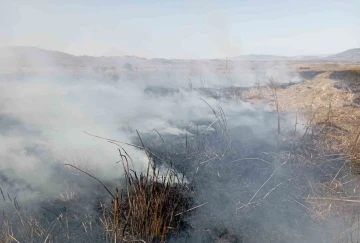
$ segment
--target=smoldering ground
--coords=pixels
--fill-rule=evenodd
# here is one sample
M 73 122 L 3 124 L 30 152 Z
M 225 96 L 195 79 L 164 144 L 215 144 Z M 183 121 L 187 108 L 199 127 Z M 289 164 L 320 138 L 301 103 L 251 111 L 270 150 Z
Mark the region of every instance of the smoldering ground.
M 317 159 L 316 164 L 303 163 L 296 157 L 288 157 L 293 147 L 294 127 L 296 123 L 297 134 L 303 134 L 305 122 L 290 114 L 281 114 L 280 121 L 283 137 L 278 135 L 278 114 L 265 105 L 252 105 L 242 101 L 229 99 L 221 95 L 211 96 L 198 92 L 197 88 L 205 83 L 208 87 L 229 86 L 224 76 L 213 75 L 210 71 L 203 72 L 198 87 L 192 76 L 193 87 L 189 87 L 189 80 L 179 75 L 170 76 L 160 73 L 136 73 L 120 74 L 116 79 L 93 72 L 63 74 L 53 65 L 54 75 L 37 73 L 30 76 L 22 75 L 20 79 L 6 77 L 1 79 L 0 112 L 0 134 L 1 148 L 0 153 L 1 187 L 4 197 L 0 204 L 8 211 L 15 204 L 45 222 L 50 222 L 66 212 L 77 216 L 70 219 L 70 240 L 65 238 L 55 238 L 58 242 L 69 241 L 76 242 L 103 241 L 101 224 L 97 222 L 99 202 L 106 201 L 109 196 L 100 184 L 83 173 L 68 168 L 63 164 L 71 164 L 96 176 L 112 190 L 117 183 L 121 188 L 122 167 L 118 164 L 119 158 L 117 147 L 104 140 L 89 135 L 84 132 L 143 146 L 135 130 L 138 130 L 143 142 L 157 156 L 152 158 L 157 165 L 165 168 L 170 166 L 186 177 L 188 185 L 192 191 L 192 205 L 202 207 L 184 214 L 182 231 L 171 235 L 169 241 L 178 242 L 326 242 L 333 237 L 334 231 L 343 232 L 345 225 L 337 218 L 333 217 L 319 223 L 314 218 L 314 212 L 303 200 L 317 184 L 339 178 L 344 181 L 353 180 L 346 168 L 340 170 L 345 162 L 336 158 L 330 161 Z M 135 171 L 144 171 L 149 163 L 146 154 L 130 146 L 125 149 L 131 155 Z M 256 73 L 256 69 L 245 69 L 256 79 L 263 76 Z M 83 221 L 93 225 L 91 231 L 82 225 Z
M 330 162 L 319 154 L 315 167 L 313 163 L 301 161 L 298 156 L 291 155 L 294 147 L 293 140 L 279 141 L 276 132 L 276 113 L 261 111 L 266 120 L 258 119 L 258 123 L 253 125 L 251 130 L 248 125 L 240 124 L 233 124 L 228 126 L 228 131 L 224 133 L 221 126 L 214 126 L 215 130 L 206 134 L 199 131 L 198 126 L 187 126 L 188 131 L 195 136 L 185 136 L 163 135 L 161 139 L 157 134 L 147 135 L 144 139 L 155 154 L 168 159 L 177 170 L 188 176 L 190 183 L 194 188 L 194 205 L 202 206 L 186 217 L 186 230 L 172 240 L 177 242 L 326 242 L 333 240 L 337 242 L 347 242 L 349 237 L 357 238 L 356 234 L 342 235 L 336 240 L 337 235 L 346 231 L 345 221 L 349 225 L 349 218 L 333 217 L 318 220 L 314 210 L 305 203 L 303 199 L 314 193 L 312 185 L 318 186 L 339 177 L 345 181 L 353 177 L 349 173 L 348 169 L 340 170 L 345 162 L 336 158 Z M 286 124 L 286 119 L 282 119 L 285 128 L 283 132 L 293 131 L 290 127 L 290 123 Z M 354 184 L 343 190 L 351 194 Z M 161 164 L 162 160 L 156 161 Z
M 2 148 L 2 169 L 14 172 L 14 176 L 21 178 L 34 187 L 46 187 L 42 190 L 58 192 L 59 184 L 50 185 L 54 178 L 51 167 L 59 165 L 57 161 L 61 161 L 90 169 L 97 172 L 98 176 L 104 175 L 108 178 L 117 178 L 120 172 L 115 163 L 118 159 L 117 150 L 100 140 L 87 135 L 83 131 L 123 141 L 129 141 L 131 133 L 136 129 L 142 132 L 148 132 L 155 129 L 160 133 L 186 133 L 185 129 L 181 128 L 190 122 L 201 119 L 208 120 L 214 119 L 211 111 L 196 90 L 191 92 L 181 89 L 176 93 L 170 96 L 153 96 L 143 91 L 147 88 L 141 83 L 136 83 L 137 80 L 126 80 L 115 83 L 96 80 L 79 81 L 67 79 L 44 79 L 42 75 L 19 81 L 2 80 L 1 99 L 1 138 L 4 144 Z M 257 124 L 259 119 L 265 119 L 261 114 L 256 112 L 256 108 L 242 102 L 232 102 L 227 105 L 228 116 L 234 116 L 229 113 L 241 113 L 242 118 L 235 122 L 246 124 Z M 147 160 L 144 154 L 135 150 L 131 152 L 134 159 L 140 161 L 136 165 L 139 170 L 147 164 Z M 204 97 L 211 104 L 216 106 L 217 100 Z

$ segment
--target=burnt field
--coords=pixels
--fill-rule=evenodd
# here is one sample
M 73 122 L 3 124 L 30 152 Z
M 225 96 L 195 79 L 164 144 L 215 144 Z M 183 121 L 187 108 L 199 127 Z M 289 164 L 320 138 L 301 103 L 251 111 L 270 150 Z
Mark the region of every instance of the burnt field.
M 116 73 L 72 73 L 49 75 L 8 74 L 1 77 L 0 139 L 4 147 L 0 150 L 1 166 L 0 170 L 1 242 L 359 242 L 360 201 L 358 168 L 359 152 L 359 108 L 356 102 L 358 96 L 352 71 L 350 79 L 344 71 L 277 69 L 262 72 L 249 66 L 237 74 L 202 72 L 191 75 L 157 72 L 151 74 L 137 70 Z

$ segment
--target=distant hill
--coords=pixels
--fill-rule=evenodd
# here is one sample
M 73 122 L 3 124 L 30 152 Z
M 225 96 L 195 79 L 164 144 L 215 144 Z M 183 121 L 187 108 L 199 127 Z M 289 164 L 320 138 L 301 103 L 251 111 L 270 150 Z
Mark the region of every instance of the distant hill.
M 134 56 L 123 56 L 105 57 L 83 56 L 77 56 L 62 52 L 56 51 L 45 50 L 40 48 L 35 47 L 13 46 L 8 47 L 0 47 L 0 65 L 3 67 L 25 67 L 38 68 L 74 66 L 119 66 L 123 65 L 128 62 L 145 62 L 149 60 L 147 59 Z
M 61 67 L 116 67 L 121 68 L 129 64 L 150 69 L 153 68 L 169 66 L 179 66 L 179 68 L 184 68 L 195 64 L 196 63 L 202 64 L 206 62 L 222 62 L 222 59 L 210 60 L 193 60 L 171 59 L 156 58 L 150 59 L 134 56 L 105 56 L 101 57 L 87 56 L 77 56 L 62 52 L 45 50 L 37 47 L 12 46 L 10 47 L 0 47 L 0 68 L 12 67 L 14 68 L 27 67 L 34 68 Z M 335 62 L 360 62 L 360 48 L 352 49 L 336 54 L 327 56 L 322 55 L 304 56 L 287 56 L 265 55 L 254 55 L 256 54 L 238 56 L 229 58 L 232 61 L 276 62 L 279 61 L 312 61 Z
M 285 56 L 267 55 L 261 55 L 251 54 L 249 55 L 244 55 L 230 58 L 230 60 L 237 61 L 285 61 L 289 59 L 290 58 Z
M 266 61 L 308 61 L 323 60 L 327 58 L 323 56 L 325 55 L 302 56 L 286 56 L 266 55 L 261 55 L 252 54 L 248 55 L 244 55 L 230 58 L 230 60 L 237 61 Z
M 0 47 L 0 62 L 1 66 L 10 67 L 16 66 L 19 67 L 30 67 L 43 68 L 53 66 L 65 65 L 69 66 L 78 64 L 79 60 L 76 56 L 62 52 L 54 51 L 50 51 L 35 47 L 12 46 L 10 47 Z
M 287 56 L 265 55 L 258 55 L 252 54 L 248 55 L 244 55 L 230 58 L 230 60 L 237 61 L 313 61 L 336 62 L 359 62 L 360 60 L 360 48 L 356 48 L 354 49 L 350 49 L 340 53 L 331 55 L 327 55 L 297 56 Z
M 340 53 L 333 55 L 327 57 L 327 59 L 337 61 L 344 61 L 355 62 L 359 62 L 360 60 L 360 48 L 356 48 L 354 49 L 350 49 Z

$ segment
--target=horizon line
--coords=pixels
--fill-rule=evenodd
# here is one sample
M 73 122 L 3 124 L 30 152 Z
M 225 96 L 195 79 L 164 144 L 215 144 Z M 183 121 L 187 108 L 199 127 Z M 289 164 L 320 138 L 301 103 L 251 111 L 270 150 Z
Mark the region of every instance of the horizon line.
M 255 54 L 257 53 L 244 54 L 235 56 L 223 57 L 201 58 L 174 58 L 152 57 L 148 57 L 133 55 L 113 55 L 115 56 L 108 55 L 110 56 L 104 55 L 89 55 L 85 54 L 81 55 L 76 55 L 68 52 L 57 50 L 44 48 L 44 47 L 33 46 L 15 45 L 2 45 L 0 48 L 31 48 L 38 49 L 43 51 L 63 53 L 64 54 L 70 55 L 76 57 L 82 57 L 105 58 L 128 57 L 132 57 L 151 60 L 155 59 L 174 60 L 223 60 L 230 59 L 230 60 L 234 58 L 252 56 L 267 56 L 283 58 L 309 57 L 325 57 L 338 54 L 341 53 L 352 50 L 360 49 L 360 47 L 358 47 L 347 49 L 341 52 L 328 54 L 322 54 L 296 55 L 292 55 L 286 56 L 288 55 L 266 54 Z

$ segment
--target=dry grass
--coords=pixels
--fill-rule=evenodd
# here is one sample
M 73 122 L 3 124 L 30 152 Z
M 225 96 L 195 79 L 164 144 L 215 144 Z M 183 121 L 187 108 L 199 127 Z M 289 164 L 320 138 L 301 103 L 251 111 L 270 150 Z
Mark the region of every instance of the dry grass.
M 306 63 L 300 62 L 302 63 L 292 63 L 288 66 L 296 70 L 300 71 L 304 70 L 304 67 L 306 70 L 319 71 L 323 71 L 327 72 L 340 71 L 358 69 L 360 68 L 360 64 L 356 64 L 352 63 L 351 64 L 345 63 L 318 63 L 310 62 Z
M 311 120 L 311 124 L 324 132 L 326 143 L 325 143 L 329 150 L 335 150 L 339 152 L 343 152 L 352 156 L 354 161 L 359 160 L 360 151 L 359 147 L 360 125 L 360 107 L 352 101 L 360 95 L 349 88 L 340 89 L 333 87 L 336 81 L 330 78 L 330 73 L 326 72 L 318 75 L 312 80 L 306 80 L 305 82 L 294 85 L 284 89 L 277 89 L 276 96 L 277 101 L 274 109 L 278 109 L 282 112 L 287 112 L 296 113 L 309 121 Z M 265 101 L 272 105 L 275 96 L 272 88 L 262 90 L 262 99 L 257 99 L 254 95 L 254 91 L 245 92 L 243 96 L 245 100 L 255 103 Z M 355 69 L 353 73 L 359 73 Z
M 260 98 L 256 95 L 258 91 L 255 89 L 248 91 L 243 94 L 244 99 L 253 103 L 266 102 L 278 111 L 296 113 L 308 122 L 308 127 L 302 139 L 299 156 L 303 156 L 303 163 L 312 163 L 316 166 L 321 163 L 330 163 L 335 158 L 343 162 L 343 166 L 339 168 L 332 180 L 320 183 L 310 184 L 311 192 L 307 197 L 297 201 L 311 212 L 315 220 L 322 221 L 332 217 L 342 218 L 345 228 L 339 228 L 339 232 L 334 232 L 333 242 L 357 242 L 360 238 L 360 203 L 358 179 L 352 175 L 360 175 L 360 107 L 355 101 L 360 97 L 360 69 L 355 68 L 347 71 L 325 72 L 318 75 L 313 79 L 282 89 L 275 89 L 270 81 L 269 89 L 262 89 Z M 319 151 L 330 151 L 333 155 L 324 157 Z M 345 84 L 337 87 L 336 82 L 341 82 Z
M 170 167 L 164 171 L 157 168 L 152 162 L 150 158 L 146 173 L 138 174 L 130 168 L 129 163 L 131 159 L 125 150 L 119 150 L 125 173 L 123 190 L 112 193 L 100 180 L 81 169 L 74 166 L 72 168 L 82 172 L 97 180 L 109 193 L 113 199 L 110 206 L 105 203 L 101 203 L 101 215 L 98 220 L 101 224 L 104 242 L 165 242 L 169 236 L 173 234 L 180 229 L 180 223 L 184 214 L 197 208 L 190 209 L 190 203 L 189 190 L 184 181 L 184 177 L 180 178 Z M 78 242 L 77 237 L 86 235 L 92 232 L 94 227 L 93 222 L 82 221 L 81 232 L 76 232 L 70 233 L 69 222 L 67 213 L 58 214 L 46 209 L 57 217 L 53 221 L 47 222 L 26 212 L 20 208 L 15 200 L 13 200 L 13 212 L 3 216 L 3 220 L 0 225 L 0 242 L 8 243 L 19 242 L 63 242 L 67 241 L 74 242 Z M 84 238 L 82 241 L 90 242 Z M 144 146 L 144 150 L 148 152 Z M 101 235 L 101 231 L 97 234 Z
M 62 240 L 70 240 L 69 230 L 68 219 L 66 214 L 62 214 L 58 215 L 56 219 L 50 223 L 45 225 L 45 224 L 39 221 L 39 219 L 24 211 L 19 209 L 15 204 L 15 209 L 13 213 L 8 216 L 8 219 L 5 214 L 3 216 L 4 218 L 0 226 L 0 238 L 1 242 L 7 243 L 20 242 L 42 242 L 46 243 L 55 242 L 61 242 L 54 238 L 61 238 L 59 233 L 56 233 L 57 237 L 54 237 L 54 228 L 62 230 Z
M 135 172 L 129 169 L 128 165 L 124 163 L 126 186 L 125 194 L 119 193 L 117 190 L 110 211 L 104 207 L 104 213 L 102 222 L 106 232 L 108 232 L 114 242 L 133 242 L 137 241 L 148 242 L 165 242 L 171 232 L 179 229 L 182 214 L 189 208 L 189 199 L 185 196 L 188 191 L 183 181 L 178 178 L 177 174 L 168 169 L 162 177 L 159 170 L 153 165 L 149 168 L 148 173 L 142 173 L 138 176 Z

